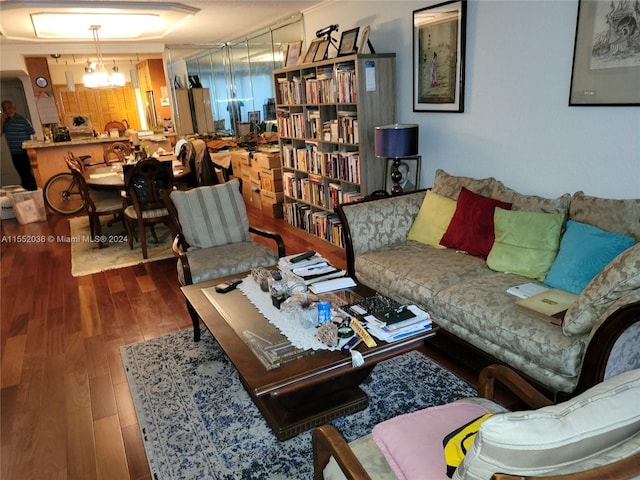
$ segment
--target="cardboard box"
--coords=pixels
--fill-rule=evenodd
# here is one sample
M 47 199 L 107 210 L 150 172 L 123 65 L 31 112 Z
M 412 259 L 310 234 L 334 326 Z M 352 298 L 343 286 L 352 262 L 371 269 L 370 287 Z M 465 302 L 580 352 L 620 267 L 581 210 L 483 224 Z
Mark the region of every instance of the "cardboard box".
M 258 164 L 259 168 L 264 168 L 268 169 L 279 168 L 281 167 L 280 157 L 280 153 L 271 153 L 255 152 L 253 156 L 254 163 Z
M 283 203 L 268 204 L 262 203 L 262 213 L 270 217 L 275 219 L 284 217 L 283 212 Z
M 251 184 L 249 176 L 249 173 L 243 173 L 241 176 L 242 190 L 242 194 L 245 204 L 249 205 L 252 203 L 251 196 L 252 198 L 251 189 Z
M 254 207 L 260 209 L 261 207 L 261 193 L 259 183 L 256 183 L 252 181 L 250 186 L 251 190 L 251 202 L 250 204 Z
M 269 204 L 282 203 L 284 200 L 284 193 L 282 192 L 276 192 L 262 191 L 262 204 L 269 203 Z
M 234 172 L 237 176 L 241 170 L 243 165 L 250 166 L 251 164 L 250 155 L 248 151 L 244 150 L 240 150 L 236 151 L 231 151 L 231 164 Z
M 256 166 L 252 165 L 250 169 L 249 170 L 249 177 L 251 181 L 260 184 L 260 169 Z
M 282 169 L 280 168 L 270 170 L 264 168 L 260 170 L 260 181 L 261 189 L 272 192 L 279 192 L 283 191 L 282 176 Z
M 261 193 L 261 207 L 262 213 L 271 217 L 272 218 L 283 218 L 283 209 L 284 193 L 280 192 L 276 193 L 263 190 Z

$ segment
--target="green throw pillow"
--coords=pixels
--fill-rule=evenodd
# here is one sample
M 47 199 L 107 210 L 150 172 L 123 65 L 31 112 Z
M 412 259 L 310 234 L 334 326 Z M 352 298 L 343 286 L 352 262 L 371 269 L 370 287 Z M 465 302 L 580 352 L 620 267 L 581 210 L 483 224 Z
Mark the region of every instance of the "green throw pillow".
M 412 240 L 416 241 L 439 248 L 445 248 L 439 243 L 447 228 L 456 209 L 456 201 L 447 197 L 437 194 L 429 190 L 426 195 L 421 207 L 408 234 L 408 240 Z
M 487 258 L 487 263 L 490 268 L 496 271 L 512 273 L 539 280 L 543 280 L 551 267 L 558 252 L 564 219 L 564 213 L 543 213 L 537 212 L 515 211 L 496 208 L 494 216 L 495 242 Z

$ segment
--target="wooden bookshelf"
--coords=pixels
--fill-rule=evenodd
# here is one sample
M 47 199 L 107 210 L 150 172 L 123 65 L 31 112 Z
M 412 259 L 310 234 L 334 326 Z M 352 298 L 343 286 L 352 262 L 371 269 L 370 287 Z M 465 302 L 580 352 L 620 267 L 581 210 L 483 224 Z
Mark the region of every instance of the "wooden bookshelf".
M 318 62 L 287 67 L 273 71 L 277 121 L 280 140 L 284 197 L 284 218 L 289 223 L 336 245 L 342 246 L 341 226 L 334 210 L 336 205 L 358 200 L 383 187 L 385 163 L 374 155 L 374 127 L 395 122 L 396 94 L 395 53 L 345 56 Z

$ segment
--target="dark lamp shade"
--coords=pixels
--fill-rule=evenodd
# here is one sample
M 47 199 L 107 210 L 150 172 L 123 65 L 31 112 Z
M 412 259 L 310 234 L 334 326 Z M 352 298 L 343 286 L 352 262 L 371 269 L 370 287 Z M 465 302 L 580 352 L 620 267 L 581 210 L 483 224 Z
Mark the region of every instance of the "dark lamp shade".
M 418 124 L 390 124 L 392 125 L 379 126 L 375 128 L 375 156 L 385 158 L 400 158 L 418 155 Z

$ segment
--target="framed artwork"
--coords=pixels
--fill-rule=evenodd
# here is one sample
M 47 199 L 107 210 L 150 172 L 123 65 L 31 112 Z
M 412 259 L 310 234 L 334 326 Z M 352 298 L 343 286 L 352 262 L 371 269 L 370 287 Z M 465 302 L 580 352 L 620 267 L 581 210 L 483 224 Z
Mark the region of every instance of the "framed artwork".
M 343 56 L 352 54 L 357 52 L 357 39 L 359 31 L 359 27 L 355 28 L 351 29 L 344 32 L 342 34 L 338 50 L 338 56 Z
M 464 71 L 466 36 L 466 16 L 467 4 L 466 0 L 458 0 L 443 3 L 413 11 L 413 72 L 414 76 L 413 89 L 413 111 L 446 112 L 464 112 Z
M 637 21 L 640 13 L 634 10 L 634 2 L 623 0 L 579 0 L 569 102 L 569 106 L 640 106 L 640 38 Z
M 402 188 L 403 192 L 407 192 L 416 191 L 419 187 L 420 170 L 421 156 L 416 156 L 414 157 L 408 157 L 400 159 L 398 169 L 402 174 L 403 178 L 399 184 Z M 391 174 L 394 169 L 394 159 L 388 158 L 385 173 L 385 184 L 387 192 L 391 192 L 394 182 L 392 181 Z
M 316 51 L 313 61 L 318 61 L 325 60 L 327 55 L 328 49 L 330 43 L 329 40 L 322 40 L 324 41 L 320 42 Z
M 361 35 L 360 33 L 360 42 L 358 50 L 358 53 L 364 53 L 368 43 L 370 31 L 370 26 L 368 25 L 363 28 Z M 376 52 L 370 51 L 370 53 L 374 53 Z M 371 47 L 368 48 L 371 50 Z
M 288 42 L 286 53 L 285 56 L 285 66 L 289 66 L 296 65 L 298 62 L 301 52 L 302 45 L 302 41 Z
M 303 63 L 310 63 L 314 61 L 315 56 L 320 44 L 324 41 L 324 40 L 320 38 L 317 38 L 312 40 L 309 46 L 304 58 Z

